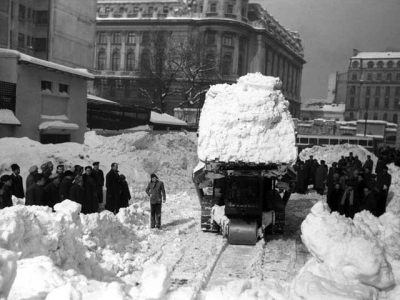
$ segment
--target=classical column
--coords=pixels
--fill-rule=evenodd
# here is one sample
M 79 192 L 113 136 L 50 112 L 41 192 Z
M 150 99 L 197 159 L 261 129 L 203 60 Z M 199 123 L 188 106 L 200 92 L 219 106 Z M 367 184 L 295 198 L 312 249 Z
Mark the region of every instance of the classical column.
M 106 55 L 106 65 L 105 69 L 107 70 L 111 70 L 111 45 L 112 31 L 107 31 L 107 38 Z
M 260 35 L 257 35 L 256 54 L 253 61 L 252 65 L 252 69 L 251 72 L 259 72 L 264 73 L 265 59 L 266 52 L 265 49 L 265 45 L 263 42 L 263 37 L 260 33 Z
M 125 64 L 126 58 L 126 35 L 127 35 L 126 31 L 122 31 L 121 34 L 121 42 L 120 59 L 120 65 L 119 69 L 123 71 L 127 68 L 124 67 L 127 65 Z

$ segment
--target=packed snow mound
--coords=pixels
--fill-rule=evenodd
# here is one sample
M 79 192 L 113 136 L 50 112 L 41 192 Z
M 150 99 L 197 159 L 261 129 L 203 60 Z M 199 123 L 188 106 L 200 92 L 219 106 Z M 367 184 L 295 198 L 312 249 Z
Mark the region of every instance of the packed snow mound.
M 278 89 L 282 83 L 278 78 L 264 76 L 259 73 L 245 75 L 238 79 L 238 83 L 230 85 L 226 84 L 219 84 L 211 87 L 207 93 L 205 103 L 202 110 L 199 123 L 198 157 L 202 161 L 212 161 L 217 160 L 225 162 L 238 161 L 257 163 L 291 163 L 297 158 L 297 149 L 295 145 L 295 127 L 288 109 L 289 103 Z
M 340 216 L 337 212 L 331 213 L 326 203 L 317 202 L 301 226 L 303 242 L 307 247 L 313 257 L 301 270 L 292 284 L 292 292 L 294 296 L 311 299 L 400 299 L 398 286 L 400 282 L 400 256 L 398 252 L 400 245 L 400 221 L 398 215 L 388 212 L 378 218 L 365 210 L 355 215 L 354 220 Z
M 144 191 L 150 179 L 150 174 L 155 172 L 164 183 L 167 192 L 192 188 L 191 173 L 197 162 L 196 143 L 191 135 L 180 132 L 174 132 L 160 135 L 147 132 L 138 132 L 106 137 L 97 135 L 93 130 L 85 134 L 85 144 L 70 143 L 41 145 L 41 143 L 25 138 L 0 138 L 0 151 L 2 155 L 0 163 L 0 175 L 11 173 L 11 164 L 16 163 L 20 166 L 24 185 L 30 167 L 36 164 L 39 168 L 44 162 L 52 161 L 55 169 L 58 164 L 64 164 L 67 170 L 75 165 L 87 166 L 96 161 L 100 161 L 100 167 L 106 176 L 113 162 L 119 163 L 119 171 L 126 176 L 128 184 L 133 188 L 132 198 L 139 200 L 147 197 Z
M 388 173 L 391 174 L 392 178 L 391 185 L 388 192 L 388 203 L 386 209 L 387 212 L 392 212 L 392 213 L 400 216 L 400 168 L 396 166 L 393 163 L 388 166 Z
M 344 144 L 338 145 L 318 146 L 314 146 L 311 148 L 306 148 L 302 150 L 299 154 L 300 160 L 304 161 L 308 159 L 310 155 L 313 155 L 314 159 L 320 160 L 325 160 L 326 165 L 330 166 L 333 162 L 337 162 L 341 159 L 341 155 L 345 157 L 349 156 L 349 152 L 353 152 L 353 156 L 358 156 L 359 160 L 363 163 L 367 160 L 367 155 L 370 155 L 375 167 L 378 159 L 373 153 L 372 153 L 363 147 L 358 145 Z

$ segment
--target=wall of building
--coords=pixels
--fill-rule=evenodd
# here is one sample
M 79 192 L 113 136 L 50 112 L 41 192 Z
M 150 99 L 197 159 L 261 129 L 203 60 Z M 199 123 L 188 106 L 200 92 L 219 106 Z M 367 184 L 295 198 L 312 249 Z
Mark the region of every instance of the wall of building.
M 210 52 L 215 54 L 220 80 L 216 82 L 235 82 L 238 77 L 249 72 L 260 72 L 266 75 L 280 77 L 283 82 L 283 93 L 290 103 L 289 109 L 293 115 L 298 117 L 300 113 L 300 102 L 302 65 L 305 63 L 300 39 L 297 33 L 291 32 L 284 28 L 258 4 L 250 4 L 246 1 L 238 0 L 232 8 L 232 1 L 200 1 L 188 10 L 182 2 L 150 2 L 127 1 L 123 2 L 105 1 L 98 1 L 98 8 L 95 68 L 96 77 L 93 88 L 103 97 L 116 101 L 126 103 L 127 98 L 131 99 L 133 104 L 141 104 L 147 102 L 136 89 L 135 82 L 141 78 L 140 70 L 142 53 L 148 48 L 142 42 L 144 35 L 159 30 L 185 35 L 194 32 L 199 32 L 204 38 L 204 42 Z M 127 54 L 134 54 L 134 66 L 132 70 L 127 69 Z M 119 59 L 117 69 L 112 63 L 112 57 L 113 53 L 118 53 Z M 229 61 L 229 72 L 224 72 L 224 61 Z M 113 37 L 117 34 L 121 36 L 120 41 L 116 44 Z M 134 42 L 128 43 L 128 35 L 134 35 Z M 171 99 L 175 104 L 184 99 Z M 205 80 L 204 84 L 213 84 L 212 80 Z M 109 92 L 119 86 L 119 92 Z M 172 115 L 174 106 L 170 106 L 170 111 Z M 127 89 L 132 91 L 125 93 Z
M 364 119 L 367 114 L 367 119 L 374 120 L 382 120 L 397 123 L 399 118 L 400 86 L 400 53 L 395 53 L 391 56 L 386 58 L 381 57 L 383 53 L 378 53 L 377 58 L 359 58 L 355 56 L 350 59 L 350 65 L 349 65 L 345 115 L 348 120 Z
M 10 1 L 12 0 L 4 0 L 1 2 L 0 9 L 0 47 L 4 48 L 8 48 L 9 46 L 9 39 L 10 21 L 9 17 L 10 9 Z

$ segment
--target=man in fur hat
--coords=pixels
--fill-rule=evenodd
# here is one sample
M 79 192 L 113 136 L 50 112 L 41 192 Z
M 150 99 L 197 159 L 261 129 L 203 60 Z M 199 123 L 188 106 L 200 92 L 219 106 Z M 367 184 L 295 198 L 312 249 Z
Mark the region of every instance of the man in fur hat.
M 36 165 L 29 168 L 29 173 L 31 173 L 27 176 L 26 183 L 26 190 L 28 190 L 28 188 L 34 184 L 35 184 L 35 178 L 38 173 L 38 167 Z

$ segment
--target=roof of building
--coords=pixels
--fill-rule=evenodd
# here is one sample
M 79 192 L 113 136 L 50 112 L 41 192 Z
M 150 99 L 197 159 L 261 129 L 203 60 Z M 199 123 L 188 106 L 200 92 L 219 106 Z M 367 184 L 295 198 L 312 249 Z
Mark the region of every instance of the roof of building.
M 20 121 L 19 121 L 11 110 L 7 109 L 0 109 L 0 124 L 9 125 L 21 125 Z
M 355 56 L 350 57 L 353 59 L 391 59 L 389 58 L 396 59 L 400 59 L 400 52 L 360 52 Z
M 170 115 L 163 113 L 163 115 L 153 111 L 151 112 L 150 123 L 158 124 L 175 125 L 183 126 L 187 126 L 187 123 L 181 120 Z
M 59 64 L 44 60 L 40 59 L 27 55 L 15 50 L 0 48 L 0 57 L 14 57 L 18 58 L 20 62 L 26 63 L 54 70 L 89 79 L 94 79 L 94 75 L 88 72 L 81 69 L 77 69 L 69 67 Z
M 118 104 L 117 102 L 109 100 L 96 96 L 95 95 L 87 94 L 87 99 L 90 100 L 102 102 L 112 104 Z

